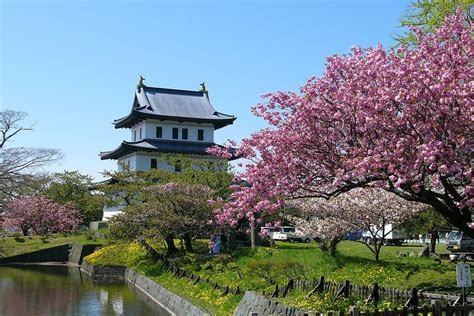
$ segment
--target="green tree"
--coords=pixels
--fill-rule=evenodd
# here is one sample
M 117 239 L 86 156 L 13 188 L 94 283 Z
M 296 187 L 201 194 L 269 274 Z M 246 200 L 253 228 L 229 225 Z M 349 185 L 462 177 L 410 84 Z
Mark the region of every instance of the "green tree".
M 430 234 L 430 253 L 435 253 L 436 242 L 438 238 L 439 234 L 439 230 L 443 228 L 448 228 L 452 226 L 437 212 L 430 208 L 420 212 L 415 215 L 403 223 L 400 227 L 400 229 L 404 230 L 407 234 L 416 236 L 420 234 Z
M 466 23 L 471 24 L 473 20 L 474 0 L 416 0 L 410 4 L 404 16 L 400 20 L 400 26 L 402 27 L 415 26 L 428 33 L 433 33 L 437 28 L 443 24 L 446 16 L 455 14 L 457 9 L 464 10 Z M 406 45 L 412 45 L 416 44 L 416 35 L 409 30 L 400 35 L 395 36 L 395 38 L 399 44 Z
M 133 171 L 122 165 L 122 171 L 107 171 L 103 175 L 111 179 L 96 188 L 103 192 L 109 205 L 120 205 L 125 207 L 121 213 L 110 220 L 110 236 L 117 240 L 137 241 L 144 245 L 146 239 L 164 239 L 167 245 L 169 253 L 177 251 L 173 239 L 180 238 L 184 241 L 187 250 L 192 252 L 192 240 L 210 226 L 206 223 L 214 217 L 212 209 L 208 204 L 208 199 L 215 198 L 226 199 L 230 193 L 230 187 L 233 177 L 226 160 L 212 161 L 197 160 L 182 156 L 172 156 L 163 158 L 165 162 L 171 165 L 179 163 L 181 167 L 181 172 L 172 172 L 161 169 L 154 169 L 147 171 Z
M 46 185 L 43 194 L 48 198 L 60 204 L 64 205 L 69 204 L 75 207 L 79 212 L 81 216 L 83 224 L 87 225 L 92 221 L 102 220 L 102 213 L 104 202 L 103 196 L 99 194 L 92 194 L 91 190 L 93 187 L 92 179 L 90 176 L 81 174 L 77 171 L 65 171 L 63 172 L 53 174 Z

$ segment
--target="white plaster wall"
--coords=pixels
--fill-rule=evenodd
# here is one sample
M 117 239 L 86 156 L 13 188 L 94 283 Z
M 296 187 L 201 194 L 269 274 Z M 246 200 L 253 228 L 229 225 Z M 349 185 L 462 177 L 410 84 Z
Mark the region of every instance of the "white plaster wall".
M 166 170 L 174 172 L 175 168 L 174 165 L 170 165 L 166 163 L 160 154 L 156 154 L 143 152 L 138 152 L 140 153 L 135 153 L 120 159 L 124 161 L 131 160 L 131 170 L 144 171 L 148 171 L 151 167 L 151 159 L 157 159 L 157 168 Z M 190 156 L 190 158 L 194 160 L 212 161 L 216 161 L 223 160 L 218 158 L 212 157 Z
M 157 168 L 166 170 L 171 171 L 175 171 L 174 166 L 171 166 L 167 164 L 162 161 L 160 161 L 160 157 L 155 155 L 149 155 L 145 153 L 141 154 L 137 154 L 136 157 L 136 170 L 143 171 L 145 171 L 150 170 L 151 166 L 151 159 L 157 159 Z
M 198 142 L 198 129 L 202 129 L 204 132 L 204 140 L 201 142 L 214 142 L 214 126 L 211 124 L 202 124 L 186 122 L 170 121 L 148 120 L 142 124 L 144 124 L 144 138 L 156 139 L 156 127 L 160 125 L 163 129 L 163 137 L 160 139 L 173 140 L 172 135 L 172 129 L 177 127 L 179 130 L 179 136 L 178 140 L 182 140 L 182 133 L 181 135 L 182 128 L 188 128 L 188 137 L 187 141 Z M 139 125 L 137 125 L 137 141 L 139 137 Z M 132 133 L 132 140 L 133 138 L 133 131 Z
M 146 137 L 146 127 L 144 122 L 141 122 L 137 124 L 133 126 L 132 125 L 131 132 L 130 141 L 140 141 L 141 139 L 145 139 Z M 140 138 L 140 128 L 142 128 L 142 138 Z M 134 134 L 136 130 L 136 140 L 134 138 Z
M 130 163 L 130 170 L 135 171 L 133 170 L 138 170 L 136 169 L 137 163 L 137 158 L 135 154 L 131 154 L 133 155 L 128 155 L 123 157 L 118 160 L 118 162 L 126 164 L 127 165 L 129 161 Z M 123 171 L 123 170 L 120 166 L 120 164 L 118 164 L 118 171 Z
M 103 216 L 102 221 L 108 221 L 110 218 L 111 217 L 120 213 L 125 206 L 124 205 L 120 205 L 118 206 L 104 206 L 103 211 Z

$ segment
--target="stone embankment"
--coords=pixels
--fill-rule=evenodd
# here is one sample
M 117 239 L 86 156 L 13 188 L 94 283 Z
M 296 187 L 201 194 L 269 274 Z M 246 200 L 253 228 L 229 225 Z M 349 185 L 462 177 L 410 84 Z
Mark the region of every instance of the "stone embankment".
M 152 280 L 137 272 L 132 269 L 121 266 L 96 266 L 84 261 L 81 266 L 81 271 L 82 271 L 90 276 L 93 282 L 102 284 L 121 283 L 125 282 L 135 287 L 144 293 L 154 301 L 168 311 L 171 315 L 207 316 L 211 314 L 192 304 L 183 298 L 171 292 Z
M 0 258 L 0 264 L 11 264 L 18 263 L 22 264 L 29 263 L 69 263 L 79 265 L 81 264 L 84 257 L 94 252 L 99 245 L 85 245 L 74 243 L 70 243 L 31 252 L 9 257 Z
M 276 315 L 281 316 L 310 316 L 316 314 L 301 311 L 283 304 L 273 301 L 269 300 L 263 296 L 257 294 L 251 291 L 247 291 L 234 312 L 233 316 L 272 316 Z

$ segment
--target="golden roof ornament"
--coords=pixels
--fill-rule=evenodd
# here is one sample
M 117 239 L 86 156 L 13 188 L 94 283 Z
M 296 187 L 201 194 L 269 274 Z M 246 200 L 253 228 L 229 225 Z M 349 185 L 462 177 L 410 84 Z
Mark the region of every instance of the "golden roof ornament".
M 144 83 L 142 82 L 146 80 L 141 74 L 140 77 L 139 81 L 137 85 L 137 89 L 139 90 L 141 88 L 146 87 Z
M 205 80 L 204 82 L 200 84 L 200 90 L 198 91 L 203 92 L 207 92 L 207 90 L 205 86 Z

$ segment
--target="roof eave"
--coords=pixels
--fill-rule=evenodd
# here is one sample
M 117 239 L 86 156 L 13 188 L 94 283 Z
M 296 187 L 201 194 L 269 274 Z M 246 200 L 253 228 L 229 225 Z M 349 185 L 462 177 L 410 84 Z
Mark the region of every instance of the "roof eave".
M 236 120 L 236 117 L 220 118 L 197 118 L 181 117 L 160 115 L 158 114 L 145 113 L 133 110 L 127 116 L 120 119 L 114 121 L 115 129 L 124 128 L 130 128 L 139 121 L 150 118 L 152 119 L 165 120 L 187 122 L 209 123 L 213 124 L 216 130 L 231 124 Z

